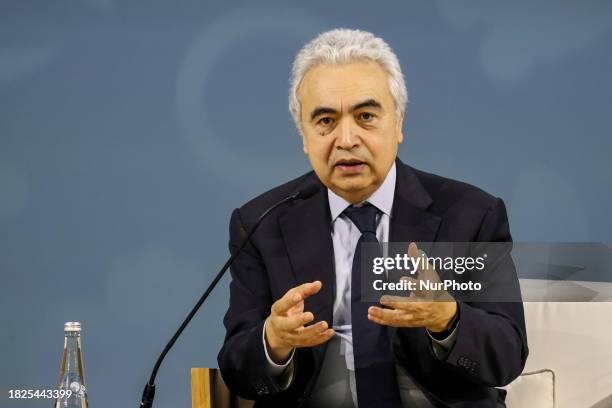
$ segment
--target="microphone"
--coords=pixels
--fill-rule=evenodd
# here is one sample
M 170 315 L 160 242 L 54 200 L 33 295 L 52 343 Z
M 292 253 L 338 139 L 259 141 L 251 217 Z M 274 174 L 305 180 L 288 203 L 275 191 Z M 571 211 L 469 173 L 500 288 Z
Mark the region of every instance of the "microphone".
M 174 335 L 167 344 L 158 358 L 152 372 L 149 380 L 144 389 L 139 407 L 142 408 L 152 408 L 155 393 L 155 379 L 158 371 L 165 357 L 184 330 L 212 291 L 223 276 L 227 269 L 230 267 L 246 245 L 250 240 L 253 234 L 268 214 L 278 207 L 286 203 L 296 200 L 309 198 L 318 192 L 320 188 L 320 184 L 309 183 L 296 191 L 292 194 L 271 206 L 265 211 L 261 215 L 245 236 L 237 250 L 233 253 L 223 266 L 204 293 L 182 323 Z
M 318 192 L 320 188 L 320 184 L 310 183 L 295 192 L 292 197 L 294 197 L 291 199 L 305 199 L 309 198 Z

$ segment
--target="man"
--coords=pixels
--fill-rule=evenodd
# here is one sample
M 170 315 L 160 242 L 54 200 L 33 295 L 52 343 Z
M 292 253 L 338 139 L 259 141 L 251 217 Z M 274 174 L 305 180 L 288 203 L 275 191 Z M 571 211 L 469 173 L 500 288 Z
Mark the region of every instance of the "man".
M 402 124 L 408 94 L 397 58 L 383 40 L 363 31 L 340 29 L 323 33 L 304 47 L 294 61 L 289 108 L 302 136 L 303 148 L 314 171 L 269 191 L 234 211 L 230 224 L 230 251 L 235 251 L 247 231 L 266 208 L 311 182 L 322 186 L 313 196 L 287 204 L 266 218 L 232 268 L 230 307 L 224 321 L 228 333 L 218 359 L 222 375 L 233 393 L 258 402 L 256 406 L 365 407 L 436 406 L 469 407 L 503 406 L 505 392 L 494 387 L 507 384 L 521 373 L 528 353 L 522 304 L 454 301 L 416 303 L 383 301 L 375 306 L 360 299 L 360 278 L 356 268 L 363 242 L 471 242 L 511 241 L 504 202 L 472 186 L 415 170 L 397 159 L 398 145 L 403 141 Z M 423 256 L 414 243 L 407 249 L 411 257 Z M 508 255 L 499 262 L 512 265 Z

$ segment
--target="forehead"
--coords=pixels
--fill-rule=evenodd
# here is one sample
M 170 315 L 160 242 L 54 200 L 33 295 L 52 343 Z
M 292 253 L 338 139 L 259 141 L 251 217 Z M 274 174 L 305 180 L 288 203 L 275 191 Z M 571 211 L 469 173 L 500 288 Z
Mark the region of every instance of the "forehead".
M 388 86 L 388 75 L 381 65 L 374 61 L 366 60 L 344 64 L 320 64 L 308 70 L 303 79 L 298 90 L 298 97 L 303 106 L 319 105 L 334 106 L 343 105 L 344 107 L 371 98 L 378 100 L 383 106 L 393 101 Z

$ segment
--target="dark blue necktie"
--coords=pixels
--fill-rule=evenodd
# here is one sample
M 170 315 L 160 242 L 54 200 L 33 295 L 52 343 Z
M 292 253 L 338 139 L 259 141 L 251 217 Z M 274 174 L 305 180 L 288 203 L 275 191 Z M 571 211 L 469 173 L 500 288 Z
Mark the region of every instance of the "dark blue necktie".
M 382 256 L 382 251 L 376 236 L 377 215 L 380 211 L 371 204 L 367 203 L 360 207 L 349 206 L 344 213 L 355 225 L 362 234 L 355 249 L 352 267 L 351 296 L 351 317 L 355 374 L 358 403 L 360 408 L 393 408 L 401 407 L 390 334 L 391 330 L 387 327 L 371 322 L 367 317 L 367 309 L 377 303 L 362 301 L 362 292 L 370 292 L 372 279 L 362 279 L 362 277 L 373 277 L 372 270 L 361 272 L 362 261 L 366 265 L 372 265 L 371 260 L 362 260 L 362 255 L 372 258 L 376 256 Z M 376 251 L 362 251 L 362 245 L 368 242 Z

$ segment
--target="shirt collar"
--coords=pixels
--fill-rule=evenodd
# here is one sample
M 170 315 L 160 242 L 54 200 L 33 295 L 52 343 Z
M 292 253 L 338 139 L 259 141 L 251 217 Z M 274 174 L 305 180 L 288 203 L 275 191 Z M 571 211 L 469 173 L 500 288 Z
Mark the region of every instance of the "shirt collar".
M 370 197 L 365 200 L 376 207 L 382 212 L 390 217 L 394 196 L 396 180 L 396 164 L 394 162 L 382 184 L 379 187 Z M 327 188 L 332 224 L 339 215 L 348 207 L 352 204 L 347 201 L 328 188 Z

